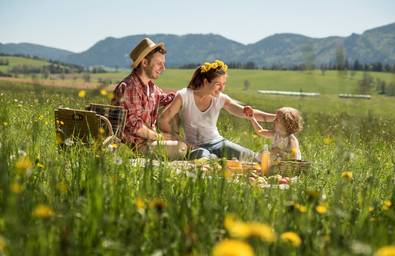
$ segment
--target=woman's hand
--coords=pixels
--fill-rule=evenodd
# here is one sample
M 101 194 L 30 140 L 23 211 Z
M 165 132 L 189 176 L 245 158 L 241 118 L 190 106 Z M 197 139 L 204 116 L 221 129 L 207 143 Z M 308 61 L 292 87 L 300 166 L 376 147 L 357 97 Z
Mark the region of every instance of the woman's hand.
M 249 118 L 249 119 L 254 117 L 254 112 L 252 107 L 250 106 L 244 106 L 243 111 L 244 115 L 248 118 Z

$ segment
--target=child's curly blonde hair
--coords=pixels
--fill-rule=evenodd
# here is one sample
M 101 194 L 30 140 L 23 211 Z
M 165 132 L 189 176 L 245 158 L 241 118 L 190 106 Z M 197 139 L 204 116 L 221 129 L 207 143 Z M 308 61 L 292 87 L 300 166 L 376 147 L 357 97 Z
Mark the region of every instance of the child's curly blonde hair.
M 288 134 L 294 134 L 301 131 L 303 128 L 303 120 L 301 116 L 299 111 L 297 109 L 289 107 L 282 107 L 277 110 L 276 115 L 276 116 L 285 128 Z

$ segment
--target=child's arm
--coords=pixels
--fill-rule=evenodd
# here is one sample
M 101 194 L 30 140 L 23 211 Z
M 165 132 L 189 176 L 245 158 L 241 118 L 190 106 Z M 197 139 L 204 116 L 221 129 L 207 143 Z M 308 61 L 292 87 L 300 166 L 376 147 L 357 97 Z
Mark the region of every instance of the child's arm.
M 261 136 L 267 138 L 272 138 L 274 135 L 273 131 L 267 129 L 263 129 L 259 124 L 253 115 L 250 119 L 252 125 L 256 133 Z

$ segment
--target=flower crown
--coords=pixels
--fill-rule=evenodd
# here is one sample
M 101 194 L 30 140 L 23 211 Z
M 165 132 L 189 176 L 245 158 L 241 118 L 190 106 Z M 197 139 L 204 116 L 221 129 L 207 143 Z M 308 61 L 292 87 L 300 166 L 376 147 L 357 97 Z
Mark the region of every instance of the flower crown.
M 224 62 L 219 60 L 215 60 L 215 61 L 211 63 L 205 62 L 202 66 L 201 64 L 200 69 L 201 73 L 205 73 L 212 69 L 221 69 L 225 72 L 227 71 L 228 67 Z

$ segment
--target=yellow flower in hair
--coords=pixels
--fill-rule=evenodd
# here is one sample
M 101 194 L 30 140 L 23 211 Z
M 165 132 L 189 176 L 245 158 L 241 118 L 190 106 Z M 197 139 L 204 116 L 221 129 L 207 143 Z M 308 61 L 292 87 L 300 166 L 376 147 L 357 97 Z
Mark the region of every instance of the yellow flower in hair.
M 228 68 L 226 64 L 223 62 L 219 60 L 216 60 L 212 63 L 205 62 L 200 68 L 201 73 L 205 73 L 212 69 L 216 69 L 220 68 L 221 69 L 225 72 L 226 72 Z

